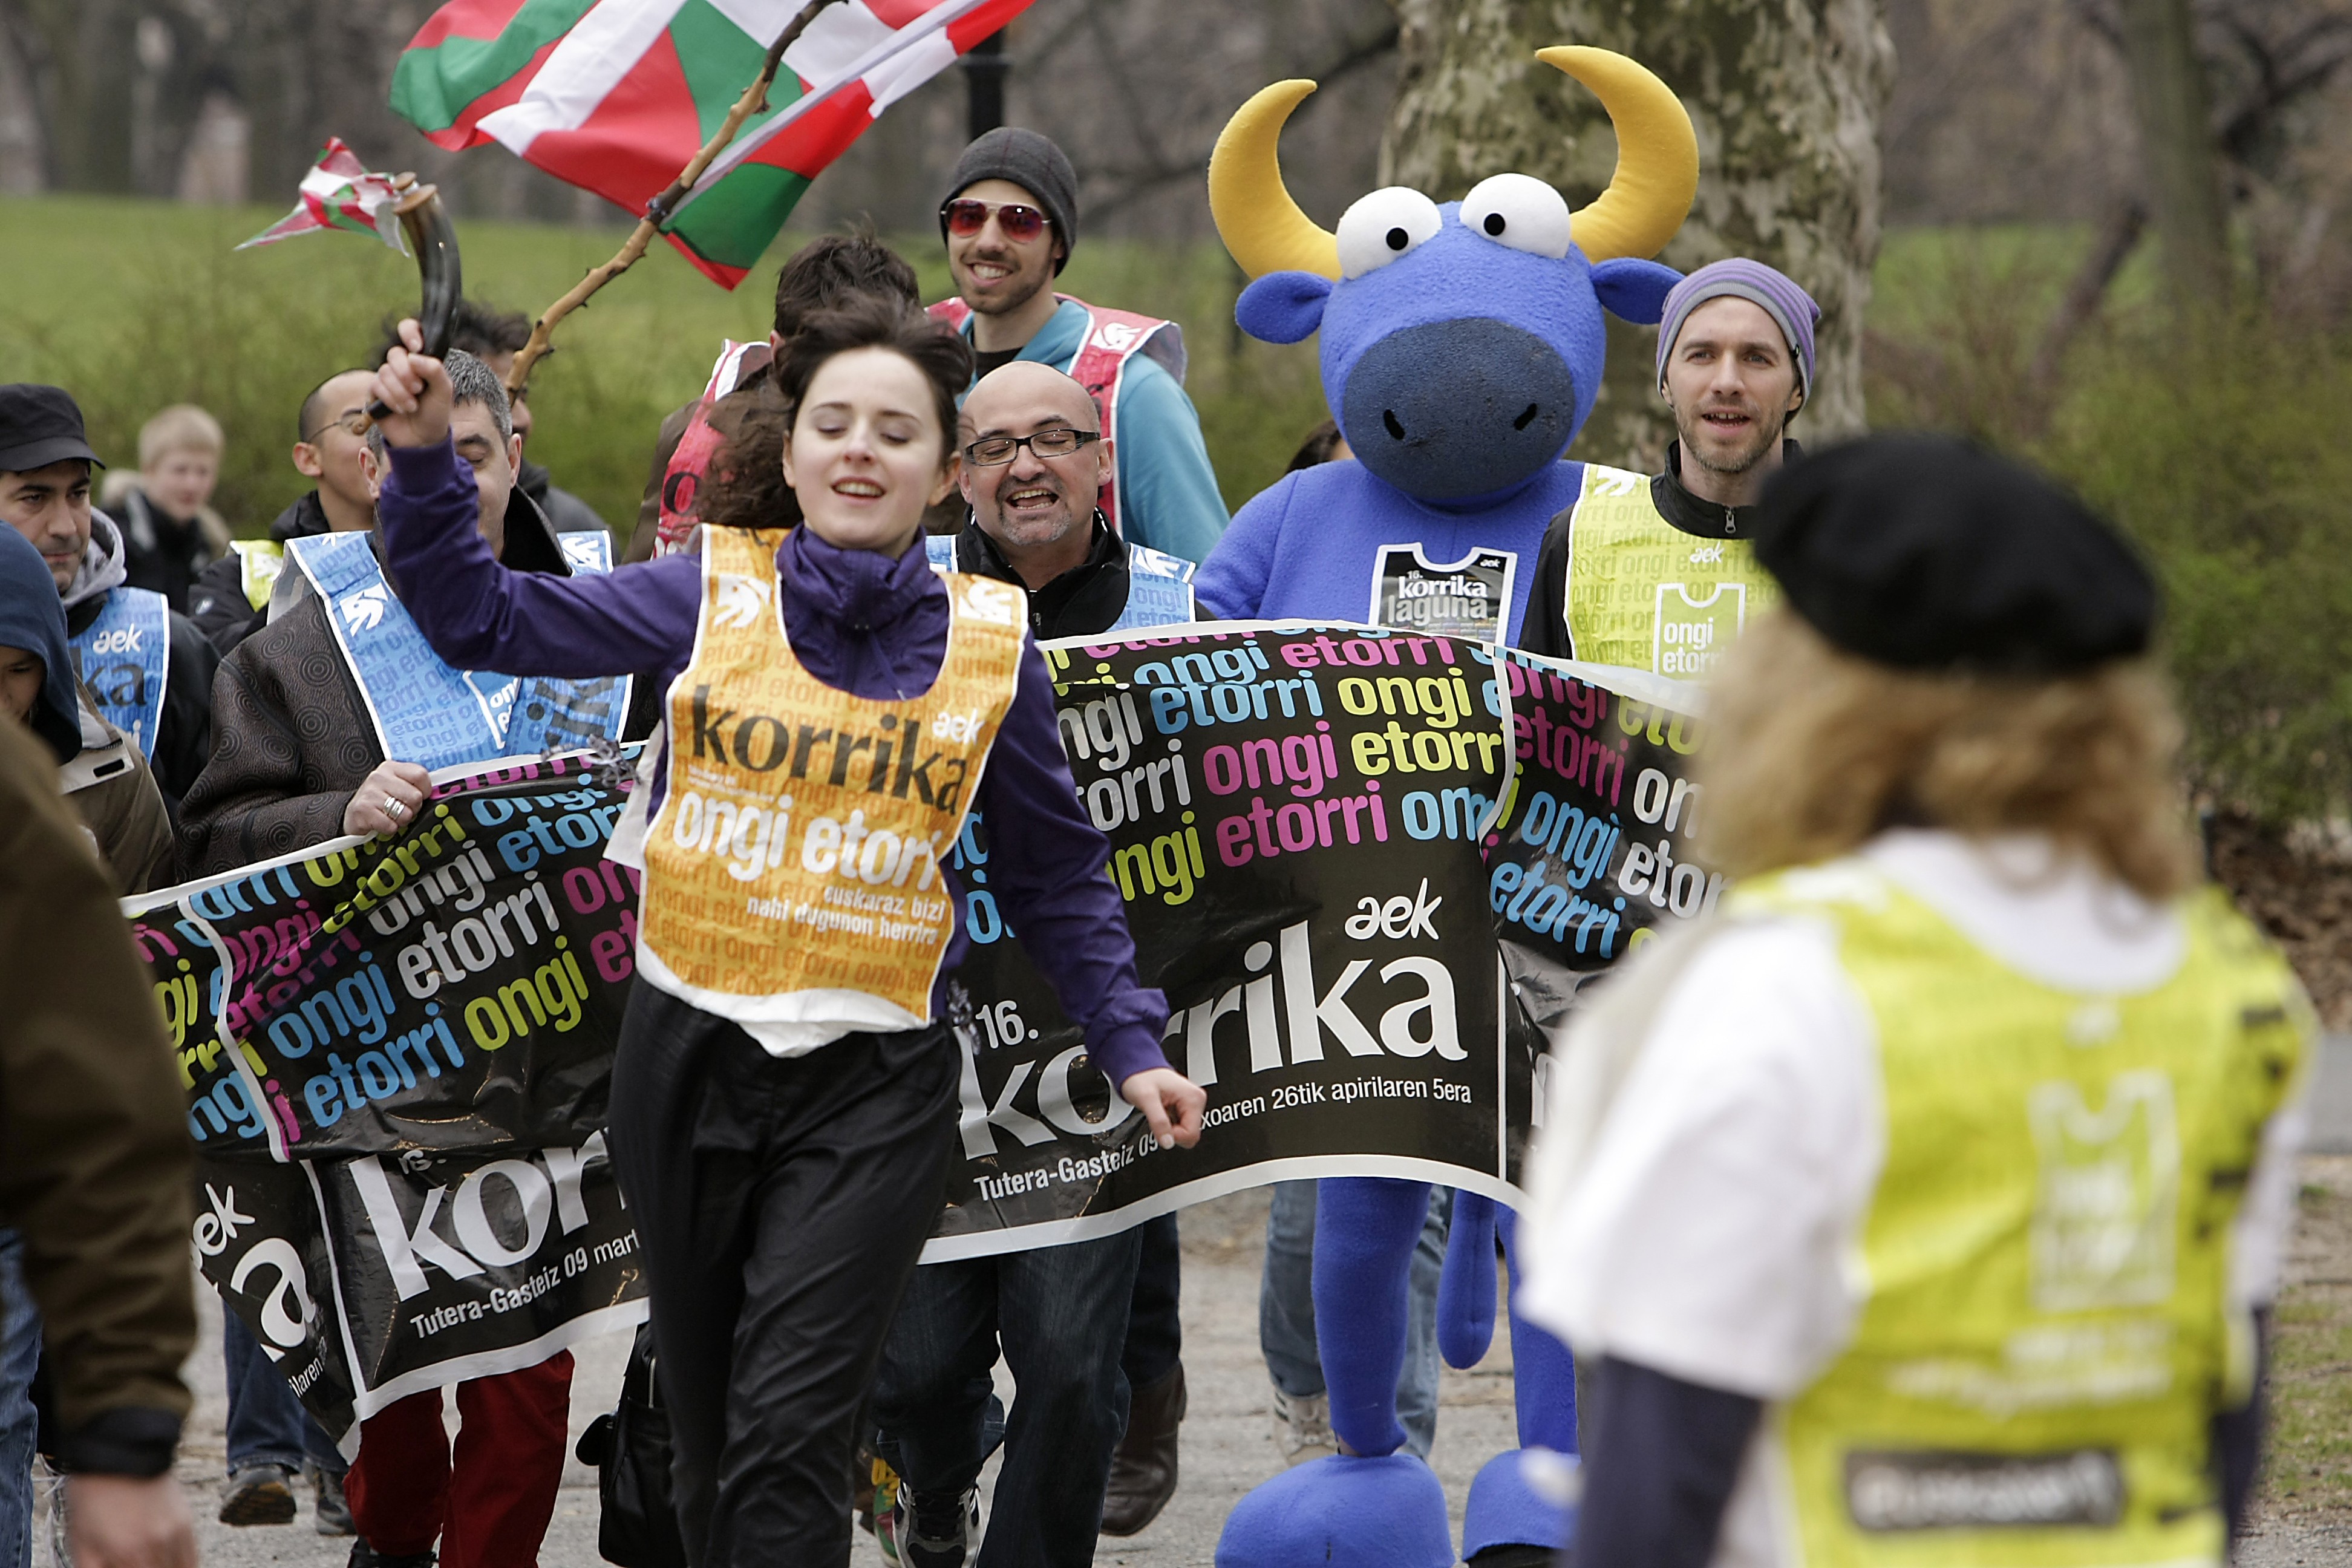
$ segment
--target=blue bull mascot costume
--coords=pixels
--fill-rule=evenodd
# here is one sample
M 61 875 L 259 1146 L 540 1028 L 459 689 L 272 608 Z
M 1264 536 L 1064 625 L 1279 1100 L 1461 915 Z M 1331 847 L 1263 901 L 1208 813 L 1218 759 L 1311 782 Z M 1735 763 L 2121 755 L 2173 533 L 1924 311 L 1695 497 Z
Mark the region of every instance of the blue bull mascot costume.
M 1356 458 L 1293 472 L 1247 503 L 1197 576 L 1199 601 L 1217 617 L 1351 620 L 1503 642 L 1517 638 L 1546 525 L 1579 499 L 1585 465 L 1560 460 L 1592 408 L 1604 364 L 1604 310 L 1633 323 L 1654 324 L 1678 273 L 1648 259 L 1679 229 L 1696 192 L 1698 156 L 1689 117 L 1663 82 L 1638 63 L 1602 49 L 1559 47 L 1538 55 L 1600 97 L 1619 136 L 1619 163 L 1608 190 L 1574 214 L 1551 186 L 1519 173 L 1486 177 L 1455 204 L 1395 186 L 1360 197 L 1328 233 L 1301 213 L 1283 185 L 1276 149 L 1282 123 L 1316 84 L 1291 80 L 1264 89 L 1236 113 L 1220 138 L 1208 173 L 1212 209 L 1223 240 L 1252 281 L 1237 303 L 1238 324 L 1260 340 L 1293 343 L 1320 331 L 1320 370 L 1329 406 Z M 1455 1561 L 1443 1488 L 1425 1464 L 1403 1452 L 1395 1397 L 1407 1342 L 1408 1266 L 1429 1200 L 1427 1182 L 1355 1177 L 1319 1184 L 1313 1295 L 1331 1424 L 1346 1452 L 1291 1470 L 1250 1493 L 1230 1516 L 1216 1555 L 1219 1567 L 1448 1568 Z M 1526 1450 L 1577 1451 L 1573 1370 L 1566 1346 L 1511 1313 L 1520 1449 L 1491 1460 L 1472 1485 L 1461 1555 L 1478 1568 L 1546 1563 L 1571 1528 L 1567 1510 L 1530 1483 Z M 1496 1230 L 1510 1247 L 1510 1214 L 1466 1193 L 1456 1195 L 1440 1317 L 1440 1350 L 1457 1367 L 1483 1357 L 1493 1332 Z

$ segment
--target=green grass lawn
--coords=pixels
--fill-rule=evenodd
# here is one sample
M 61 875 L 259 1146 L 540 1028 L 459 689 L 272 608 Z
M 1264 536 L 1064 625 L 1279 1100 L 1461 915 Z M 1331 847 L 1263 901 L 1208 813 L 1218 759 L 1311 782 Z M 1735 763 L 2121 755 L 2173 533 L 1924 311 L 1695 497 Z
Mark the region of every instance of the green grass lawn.
M 1 198 L 0 380 L 41 379 L 66 385 L 83 404 L 97 447 L 117 464 L 135 463 L 137 427 L 156 407 L 186 399 L 221 417 L 231 441 L 218 504 L 236 527 L 256 531 L 307 486 L 288 462 L 299 399 L 319 380 L 371 354 L 386 315 L 415 309 L 415 266 L 362 236 L 321 233 L 242 253 L 233 248 L 281 215 L 283 208 L 222 209 L 94 197 Z M 787 232 L 762 271 L 732 294 L 711 284 L 664 243 L 559 329 L 558 353 L 535 377 L 533 456 L 618 526 L 633 516 L 661 416 L 699 391 L 722 339 L 766 335 L 773 268 L 802 237 Z M 1216 246 L 1147 247 L 1097 240 L 1081 248 L 1062 282 L 1068 291 L 1175 318 L 1184 324 L 1193 368 L 1189 380 L 1229 504 L 1237 505 L 1268 483 L 1322 412 L 1311 344 L 1286 349 L 1238 341 L 1230 315 L 1241 277 Z M 468 295 L 534 315 L 617 247 L 625 231 L 468 221 L 459 226 Z M 919 268 L 928 300 L 946 294 L 948 273 L 935 237 L 903 236 L 893 242 Z

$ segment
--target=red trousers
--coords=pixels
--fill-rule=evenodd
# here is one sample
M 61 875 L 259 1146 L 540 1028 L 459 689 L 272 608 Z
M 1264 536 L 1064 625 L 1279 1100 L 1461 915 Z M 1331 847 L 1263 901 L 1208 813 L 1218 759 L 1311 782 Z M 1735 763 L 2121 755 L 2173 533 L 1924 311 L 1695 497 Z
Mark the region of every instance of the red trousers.
M 347 1498 L 358 1531 L 379 1555 L 403 1556 L 425 1552 L 439 1539 L 442 1568 L 533 1568 L 552 1512 L 565 1458 L 572 1357 L 565 1351 L 530 1369 L 458 1384 L 456 1395 L 461 1424 L 453 1449 L 443 1422 L 441 1390 L 425 1391 L 399 1400 L 364 1421 L 360 1453 L 347 1474 Z

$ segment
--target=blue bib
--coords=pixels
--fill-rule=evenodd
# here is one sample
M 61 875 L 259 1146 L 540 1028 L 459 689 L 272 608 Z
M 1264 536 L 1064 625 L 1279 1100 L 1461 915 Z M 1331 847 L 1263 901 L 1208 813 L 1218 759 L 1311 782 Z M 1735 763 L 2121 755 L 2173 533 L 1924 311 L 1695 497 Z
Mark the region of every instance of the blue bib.
M 152 759 L 163 708 L 170 658 L 169 603 L 157 592 L 119 585 L 107 594 L 98 616 L 70 641 L 79 673 L 102 715 Z
M 324 602 L 327 620 L 362 694 L 385 757 L 438 769 L 466 763 L 577 749 L 598 738 L 618 738 L 628 707 L 632 681 L 625 677 L 568 680 L 455 669 L 438 658 L 391 589 L 365 532 L 341 532 L 294 540 L 288 549 Z M 565 555 L 576 570 L 603 570 L 595 562 L 609 559 L 609 544 L 598 536 L 566 536 Z M 605 550 L 573 552 L 568 540 L 591 537 Z
M 1119 617 L 1099 636 L 1125 632 L 1136 628 L 1192 622 L 1197 617 L 1191 582 L 1196 570 L 1195 563 L 1133 543 L 1127 544 L 1129 586 L 1126 605 Z M 956 570 L 954 535 L 926 535 L 927 558 L 936 570 Z

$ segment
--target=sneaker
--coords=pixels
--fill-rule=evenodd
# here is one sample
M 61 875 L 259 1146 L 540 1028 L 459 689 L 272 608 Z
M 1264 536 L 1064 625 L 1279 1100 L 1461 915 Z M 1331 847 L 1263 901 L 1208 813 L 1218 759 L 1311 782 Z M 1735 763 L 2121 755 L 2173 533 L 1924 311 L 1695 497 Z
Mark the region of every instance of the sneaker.
M 350 1537 L 357 1534 L 345 1493 L 344 1478 L 341 1474 L 328 1472 L 315 1464 L 306 1464 L 306 1472 L 315 1489 L 315 1526 L 318 1535 L 332 1537 Z
M 1337 1453 L 1339 1447 L 1328 1421 L 1328 1394 L 1297 1396 L 1288 1395 L 1277 1384 L 1272 1388 L 1272 1436 L 1286 1465 L 1294 1466 Z
M 289 1524 L 296 1516 L 297 1503 L 289 1483 L 292 1472 L 285 1466 L 264 1463 L 241 1466 L 231 1472 L 218 1514 L 219 1522 L 239 1527 Z
M 976 1551 L 982 1534 L 978 1487 L 967 1489 L 952 1508 L 935 1511 L 929 1504 L 919 1504 L 902 1479 L 894 1505 L 895 1542 L 903 1568 L 961 1568 Z

